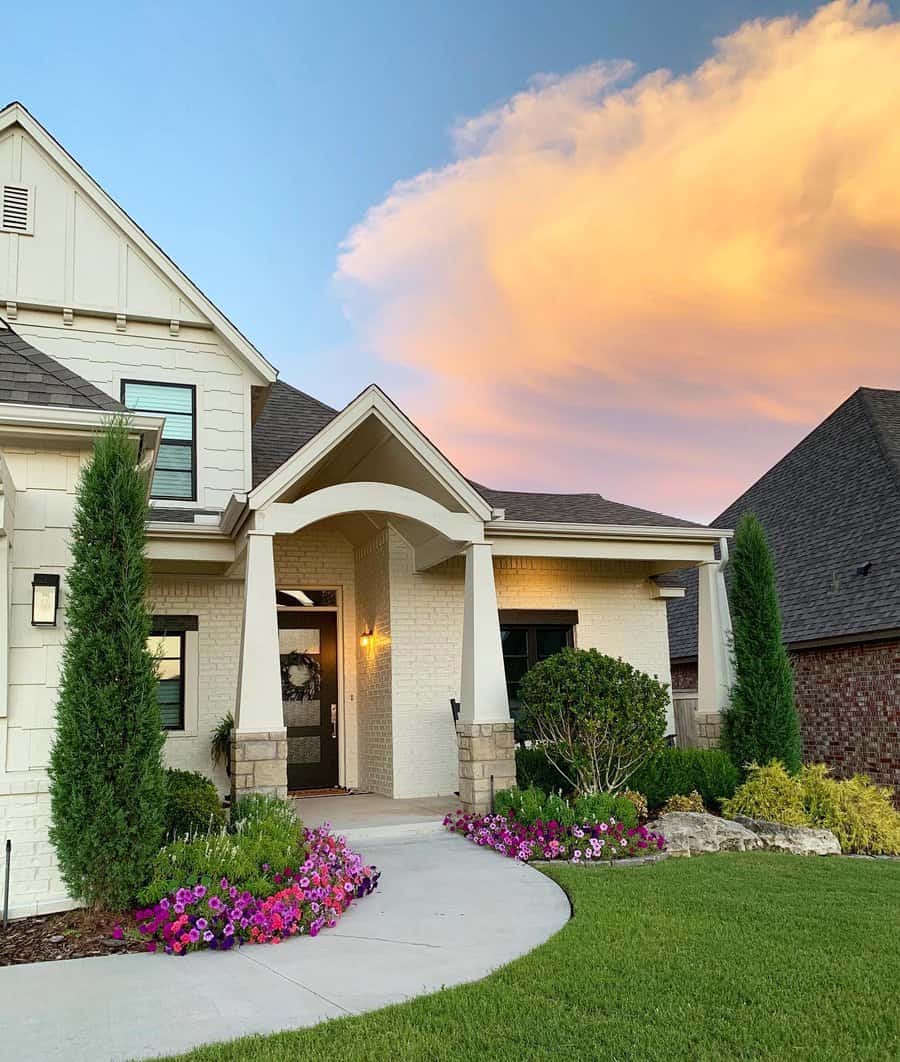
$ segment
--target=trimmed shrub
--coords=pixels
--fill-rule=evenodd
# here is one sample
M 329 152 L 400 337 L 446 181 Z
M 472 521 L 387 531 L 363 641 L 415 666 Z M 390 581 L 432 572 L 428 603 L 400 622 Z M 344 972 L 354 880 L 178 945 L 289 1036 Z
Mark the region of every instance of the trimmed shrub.
M 638 826 L 638 813 L 634 803 L 625 796 L 608 793 L 600 793 L 576 798 L 573 803 L 576 822 L 580 824 L 592 824 L 614 820 L 623 824 L 629 829 Z
M 892 806 L 890 789 L 876 786 L 867 777 L 859 775 L 843 781 L 830 777 L 827 766 L 821 764 L 804 767 L 797 775 L 790 775 L 782 764 L 776 761 L 764 767 L 750 765 L 747 780 L 724 806 L 727 817 L 739 815 L 792 825 L 807 825 L 830 829 L 836 836 L 843 852 L 874 854 L 900 854 L 900 813 Z
M 525 788 L 513 788 L 497 791 L 494 804 L 496 814 L 515 819 L 521 823 L 530 825 L 538 821 L 555 821 L 564 826 L 572 826 L 575 822 L 575 815 L 571 804 L 557 794 L 552 793 L 548 794 L 536 787 Z
M 305 859 L 303 826 L 288 802 L 272 797 L 251 795 L 236 803 L 230 828 L 200 836 L 176 840 L 161 849 L 154 860 L 150 882 L 139 894 L 140 903 L 152 905 L 179 888 L 200 885 L 212 888 L 223 876 L 240 891 L 246 890 L 261 898 L 273 894 L 279 886 L 272 875 L 279 874 L 287 867 L 294 867 Z
M 695 790 L 687 795 L 676 794 L 669 798 L 661 809 L 660 814 L 664 815 L 675 812 L 687 812 L 704 813 L 706 810 L 702 797 L 699 792 Z
M 545 750 L 547 757 L 577 794 L 584 795 L 605 791 L 616 792 L 622 788 L 637 768 L 663 745 L 669 687 L 625 662 L 592 650 L 564 649 L 532 667 L 520 684 L 522 726 Z
M 746 781 L 739 787 L 731 798 L 723 802 L 723 814 L 730 819 L 738 815 L 789 825 L 810 825 L 804 803 L 803 787 L 799 778 L 788 773 L 784 765 L 777 760 L 767 765 L 752 764 L 748 766 Z
M 799 720 L 794 701 L 793 673 L 782 637 L 782 626 L 773 560 L 762 525 L 751 512 L 740 519 L 736 532 L 730 566 L 729 599 L 733 624 L 733 649 L 735 680 L 729 707 L 723 715 L 722 744 L 741 770 L 751 763 L 767 763 L 775 759 L 782 761 L 791 773 L 801 767 L 801 742 Z
M 740 779 L 738 770 L 727 754 L 719 749 L 705 749 L 665 747 L 632 776 L 632 785 L 645 795 L 651 812 L 657 812 L 671 796 L 698 791 L 706 807 L 717 810 L 721 801 L 733 795 Z
M 165 773 L 166 785 L 166 817 L 165 824 L 166 836 L 171 839 L 192 835 L 219 831 L 225 823 L 225 815 L 215 785 L 201 773 L 168 768 Z
M 625 797 L 608 793 L 592 794 L 569 801 L 556 794 L 547 794 L 535 787 L 527 789 L 514 788 L 498 791 L 495 796 L 495 814 L 515 819 L 519 823 L 530 826 L 538 822 L 555 822 L 564 827 L 607 822 L 612 818 L 630 828 L 637 825 L 638 817 L 635 805 Z
M 148 879 L 152 863 L 164 836 L 165 784 L 161 756 L 164 739 L 158 706 L 156 663 L 146 647 L 151 624 L 146 605 L 145 523 L 148 511 L 145 482 L 137 468 L 137 448 L 124 419 L 114 418 L 95 442 L 92 460 L 82 469 L 70 541 L 72 561 L 67 574 L 66 638 L 56 714 L 56 732 L 49 765 L 51 804 L 50 838 L 56 850 L 61 874 L 71 894 L 96 908 L 125 909 Z
M 515 753 L 516 761 L 517 781 L 520 788 L 525 789 L 535 787 L 546 792 L 570 792 L 571 785 L 548 759 L 545 749 L 539 746 L 518 747 Z
M 638 817 L 638 822 L 642 823 L 646 822 L 649 816 L 649 808 L 647 799 L 642 793 L 629 789 L 625 789 L 621 795 L 631 802 L 635 809 Z

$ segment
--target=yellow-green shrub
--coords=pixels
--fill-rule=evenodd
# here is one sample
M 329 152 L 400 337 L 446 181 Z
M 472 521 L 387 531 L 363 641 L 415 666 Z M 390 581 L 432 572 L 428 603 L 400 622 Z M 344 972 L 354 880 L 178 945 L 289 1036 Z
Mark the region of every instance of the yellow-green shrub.
M 857 775 L 848 780 L 839 781 L 828 776 L 828 768 L 823 765 L 812 765 L 801 770 L 799 777 L 804 790 L 805 803 L 810 822 L 829 829 L 835 834 L 843 851 L 873 854 L 900 854 L 900 814 L 892 806 L 890 789 L 877 786 L 865 776 Z
M 706 810 L 704 805 L 702 796 L 697 790 L 693 790 L 690 794 L 686 795 L 678 794 L 671 796 L 662 807 L 661 814 L 664 815 L 673 812 L 693 812 L 702 813 Z
M 803 788 L 798 777 L 790 775 L 780 761 L 774 760 L 768 765 L 751 764 L 747 769 L 747 778 L 730 799 L 723 801 L 723 812 L 726 818 L 733 818 L 739 815 L 789 825 L 807 825 L 808 821 L 804 805 Z
M 847 781 L 830 778 L 828 767 L 821 764 L 804 767 L 794 776 L 789 775 L 781 763 L 774 761 L 766 766 L 750 765 L 747 780 L 723 806 L 726 817 L 732 818 L 739 815 L 791 825 L 804 825 L 827 828 L 834 833 L 843 851 L 872 854 L 900 854 L 900 813 L 892 806 L 890 789 L 874 785 L 866 776 L 857 775 Z

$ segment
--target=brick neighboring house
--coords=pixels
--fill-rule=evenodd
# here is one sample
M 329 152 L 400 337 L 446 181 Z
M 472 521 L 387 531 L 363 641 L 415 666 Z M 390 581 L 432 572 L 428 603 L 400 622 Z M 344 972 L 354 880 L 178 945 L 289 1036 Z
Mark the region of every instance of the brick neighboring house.
M 753 511 L 763 523 L 775 559 L 785 638 L 794 663 L 796 698 L 802 726 L 804 759 L 829 763 L 842 776 L 863 771 L 881 783 L 900 787 L 900 391 L 860 388 L 713 522 L 717 526 L 734 527 L 745 512 Z M 685 598 L 669 602 L 671 672 L 676 698 L 696 688 L 697 572 L 684 572 Z

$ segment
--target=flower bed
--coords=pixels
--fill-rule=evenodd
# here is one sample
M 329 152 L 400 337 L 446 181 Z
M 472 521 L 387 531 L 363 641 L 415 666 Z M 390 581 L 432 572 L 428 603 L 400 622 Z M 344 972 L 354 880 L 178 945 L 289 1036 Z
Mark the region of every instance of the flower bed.
M 524 824 L 503 815 L 474 816 L 457 811 L 456 815 L 446 815 L 442 823 L 447 829 L 482 847 L 488 847 L 508 857 L 525 862 L 532 860 L 566 860 L 576 863 L 644 856 L 665 850 L 665 837 L 642 826 L 628 827 L 614 819 L 593 824 L 566 826 L 555 821 Z
M 333 836 L 327 826 L 305 831 L 306 858 L 302 864 L 274 872 L 267 866 L 263 867 L 274 885 L 283 887 L 262 898 L 247 890 L 241 891 L 224 877 L 213 888 L 200 884 L 182 887 L 153 906 L 134 912 L 139 930 L 147 942 L 147 950 L 179 954 L 202 949 L 225 950 L 246 943 L 277 943 L 288 937 L 304 934 L 315 937 L 322 928 L 334 926 L 353 900 L 369 894 L 377 887 L 379 874 L 375 868 L 364 864 L 360 855 L 350 849 L 343 838 Z

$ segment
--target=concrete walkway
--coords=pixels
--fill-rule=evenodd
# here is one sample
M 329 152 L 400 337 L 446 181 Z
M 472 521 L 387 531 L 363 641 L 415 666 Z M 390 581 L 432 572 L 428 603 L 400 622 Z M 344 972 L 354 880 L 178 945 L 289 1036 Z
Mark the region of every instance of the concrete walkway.
M 155 1057 L 245 1035 L 296 1028 L 380 1007 L 478 978 L 538 946 L 567 923 L 570 905 L 562 890 L 536 870 L 478 848 L 448 833 L 368 842 L 362 853 L 383 871 L 379 891 L 354 905 L 335 929 L 323 931 L 316 939 L 295 939 L 276 946 L 246 946 L 228 953 L 199 952 L 183 958 L 135 954 L 0 968 L 0 1057 L 18 1062 L 95 1062 Z

